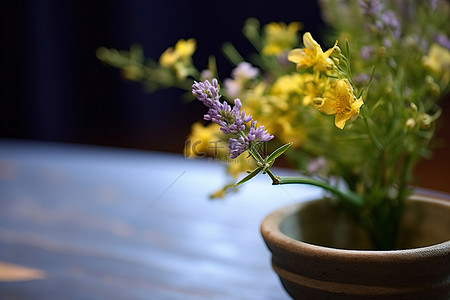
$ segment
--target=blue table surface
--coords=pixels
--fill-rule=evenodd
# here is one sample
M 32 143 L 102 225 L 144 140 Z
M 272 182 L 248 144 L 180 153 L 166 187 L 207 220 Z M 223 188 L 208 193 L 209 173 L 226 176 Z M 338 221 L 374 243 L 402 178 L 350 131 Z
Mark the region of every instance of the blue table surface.
M 136 150 L 69 144 L 0 139 L 0 261 L 39 270 L 45 274 L 43 279 L 0 282 L 0 299 L 289 299 L 271 268 L 270 255 L 258 231 L 263 217 L 277 208 L 297 202 L 317 198 L 322 192 L 314 187 L 296 186 L 272 186 L 268 177 L 260 175 L 224 200 L 208 201 L 208 195 L 228 181 L 222 165 L 209 159 L 185 159 L 182 155 Z M 278 169 L 283 174 L 289 170 Z

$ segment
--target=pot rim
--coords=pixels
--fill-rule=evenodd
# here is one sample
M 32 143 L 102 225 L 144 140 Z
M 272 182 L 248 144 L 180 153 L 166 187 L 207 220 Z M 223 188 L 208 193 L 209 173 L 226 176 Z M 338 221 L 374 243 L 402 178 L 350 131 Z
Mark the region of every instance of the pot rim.
M 310 203 L 321 199 L 315 199 L 289 205 L 276 210 L 264 218 L 261 224 L 260 230 L 264 240 L 281 248 L 295 250 L 305 254 L 317 255 L 322 254 L 332 255 L 336 257 L 348 258 L 358 260 L 371 260 L 375 259 L 379 261 L 396 259 L 404 261 L 415 260 L 422 258 L 441 257 L 444 255 L 450 255 L 450 240 L 428 246 L 407 249 L 389 250 L 365 250 L 343 249 L 317 245 L 297 240 L 286 235 L 280 231 L 280 224 L 284 218 L 295 213 L 302 207 Z M 432 202 L 439 205 L 450 207 L 450 201 L 440 200 L 439 198 L 420 195 L 413 195 L 408 201 Z

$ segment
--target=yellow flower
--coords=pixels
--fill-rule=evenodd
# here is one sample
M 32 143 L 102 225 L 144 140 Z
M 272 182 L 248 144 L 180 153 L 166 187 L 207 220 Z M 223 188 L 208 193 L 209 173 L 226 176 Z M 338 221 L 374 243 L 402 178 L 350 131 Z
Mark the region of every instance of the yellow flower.
M 225 187 L 220 189 L 214 192 L 209 196 L 211 199 L 224 198 L 226 194 L 226 189 Z
M 355 118 L 359 115 L 360 108 L 363 104 L 363 100 L 360 98 L 358 99 L 354 96 L 353 89 L 347 79 L 340 79 L 331 83 L 331 87 L 324 93 L 323 98 L 318 98 L 314 99 L 319 110 L 329 115 L 336 114 L 335 119 L 335 126 L 343 130 L 346 122 L 351 118 Z
M 196 47 L 196 40 L 191 38 L 187 40 L 182 39 L 178 40 L 174 48 L 170 47 L 164 51 L 160 57 L 159 62 L 162 66 L 166 67 L 170 67 L 175 65 L 178 61 L 184 61 L 192 56 L 195 51 Z
M 290 103 L 286 103 L 287 106 L 295 105 L 300 102 L 295 99 L 301 99 L 302 104 L 306 106 L 312 103 L 312 100 L 318 96 L 320 89 L 322 89 L 324 85 L 323 80 L 319 80 L 317 77 L 312 74 L 306 73 L 295 73 L 291 75 L 284 75 L 279 77 L 274 83 L 271 89 L 270 94 L 275 96 L 279 96 L 285 99 L 290 99 Z
M 264 82 L 260 82 L 252 89 L 246 90 L 242 97 L 242 102 L 245 107 L 245 112 L 252 115 L 254 119 L 258 120 L 258 125 L 265 125 L 266 129 L 270 124 L 272 119 L 270 115 L 274 112 L 270 102 L 269 96 L 265 95 L 265 93 L 267 86 Z
M 306 106 L 312 103 L 313 103 L 313 99 L 317 97 L 319 95 L 319 91 L 322 89 L 325 84 L 325 81 L 321 80 L 319 80 L 314 76 L 311 74 L 304 74 L 304 85 L 303 94 L 304 94 L 302 102 L 304 106 Z
M 331 69 L 335 65 L 330 57 L 329 57 L 333 51 L 337 48 L 337 40 L 333 47 L 329 49 L 325 52 L 323 52 L 319 44 L 314 40 L 309 32 L 308 32 L 303 35 L 303 43 L 306 48 L 299 49 L 299 48 L 291 50 L 288 55 L 288 60 L 297 64 L 298 69 L 302 68 L 306 68 L 313 67 L 314 71 L 326 71 Z
M 196 49 L 196 40 L 192 38 L 191 39 L 185 40 L 181 39 L 176 43 L 175 48 L 175 52 L 177 52 L 180 58 L 183 59 L 188 58 L 192 56 Z
M 450 80 L 450 51 L 443 47 L 437 44 L 433 44 L 430 48 L 428 55 L 422 58 L 422 62 L 425 68 L 432 74 L 440 79 L 445 86 Z
M 215 123 L 210 123 L 206 126 L 203 126 L 201 122 L 195 122 L 191 128 L 191 132 L 186 141 L 184 151 L 185 157 L 190 158 L 207 156 L 218 157 L 226 157 L 228 152 L 227 144 L 223 140 L 221 136 L 220 126 Z
M 297 37 L 297 32 L 304 26 L 298 22 L 292 22 L 287 25 L 282 22 L 277 23 L 273 22 L 268 24 L 264 27 L 265 39 L 266 44 L 262 50 L 262 54 L 267 56 L 272 55 L 279 55 L 295 46 L 298 42 Z
M 224 186 L 224 187 L 214 192 L 209 196 L 211 198 L 209 199 L 214 199 L 223 198 L 228 194 L 233 192 L 237 192 L 238 190 L 234 185 L 234 183 L 231 183 Z
M 271 89 L 271 94 L 276 95 L 288 95 L 294 93 L 300 94 L 302 92 L 303 88 L 302 88 L 304 80 L 303 79 L 303 75 L 298 73 L 295 73 L 291 75 L 285 75 L 278 77 L 276 81 L 274 83 Z
M 303 144 L 306 138 L 306 134 L 304 128 L 300 124 L 294 125 L 292 124 L 296 123 L 291 118 L 283 116 L 279 117 L 274 125 L 274 128 L 277 128 L 277 136 L 281 141 L 285 143 L 292 142 L 294 147 L 298 147 Z M 293 117 L 295 118 L 295 114 Z
M 168 67 L 173 66 L 177 61 L 179 56 L 178 55 L 171 46 L 162 53 L 159 59 L 159 62 L 161 66 Z

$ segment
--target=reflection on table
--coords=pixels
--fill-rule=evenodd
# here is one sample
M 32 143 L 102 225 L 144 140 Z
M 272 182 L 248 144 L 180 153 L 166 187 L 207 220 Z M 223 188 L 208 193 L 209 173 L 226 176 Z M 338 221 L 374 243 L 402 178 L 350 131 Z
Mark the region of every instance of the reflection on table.
M 272 186 L 269 179 L 262 175 L 243 187 L 241 191 L 222 200 L 209 201 L 207 196 L 227 182 L 222 166 L 210 159 L 187 160 L 182 155 L 101 147 L 8 140 L 0 140 L 0 299 L 288 299 L 270 265 L 270 255 L 259 233 L 259 225 L 264 216 L 276 208 L 299 201 L 311 199 L 321 195 L 320 191 L 311 187 L 287 186 Z

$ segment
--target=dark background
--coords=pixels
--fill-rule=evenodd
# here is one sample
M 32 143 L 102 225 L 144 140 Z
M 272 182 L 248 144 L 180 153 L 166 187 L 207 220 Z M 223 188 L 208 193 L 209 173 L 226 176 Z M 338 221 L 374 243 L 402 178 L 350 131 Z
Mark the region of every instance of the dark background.
M 253 49 L 242 34 L 242 26 L 247 18 L 256 16 L 263 24 L 273 21 L 301 21 L 308 25 L 306 29 L 314 33 L 320 31 L 323 26 L 316 1 L 177 1 L 173 0 L 157 1 L 82 1 L 34 0 L 29 1 L 3 1 L 1 5 L 1 83 L 0 136 L 6 137 L 119 146 L 176 152 L 181 152 L 190 124 L 202 118 L 205 110 L 199 102 L 183 103 L 180 98 L 182 91 L 174 89 L 147 94 L 139 83 L 130 82 L 121 78 L 119 70 L 103 65 L 95 56 L 96 49 L 101 46 L 128 50 L 133 43 L 142 44 L 145 56 L 157 59 L 166 48 L 173 45 L 180 38 L 197 38 L 198 49 L 193 60 L 200 69 L 206 66 L 209 54 L 216 54 L 222 79 L 230 75 L 231 66 L 220 53 L 223 42 L 230 41 L 245 55 L 251 53 Z
M 151 1 L 138 0 L 110 1 L 7 0 L 0 3 L 0 138 L 13 138 L 115 146 L 181 153 L 191 124 L 203 117 L 204 107 L 198 102 L 183 103 L 180 98 L 183 91 L 173 89 L 147 94 L 140 84 L 122 79 L 119 70 L 103 65 L 95 56 L 96 49 L 101 46 L 128 50 L 133 43 L 142 44 L 145 56 L 157 59 L 166 48 L 175 44 L 179 38 L 196 38 L 198 48 L 193 60 L 199 69 L 206 67 L 208 54 L 216 55 L 221 79 L 230 75 L 231 67 L 219 51 L 224 42 L 231 41 L 246 56 L 253 50 L 241 32 L 245 19 L 255 16 L 263 24 L 273 21 L 302 21 L 305 25 L 305 29 L 317 37 L 325 30 L 316 1 L 290 1 L 286 0 L 270 1 L 183 1 L 179 0 Z M 449 110 L 444 102 L 444 115 L 440 123 L 434 159 L 420 163 L 417 172 L 422 186 L 449 191 L 448 172 L 450 165 L 448 142 L 450 133 L 447 117 Z

